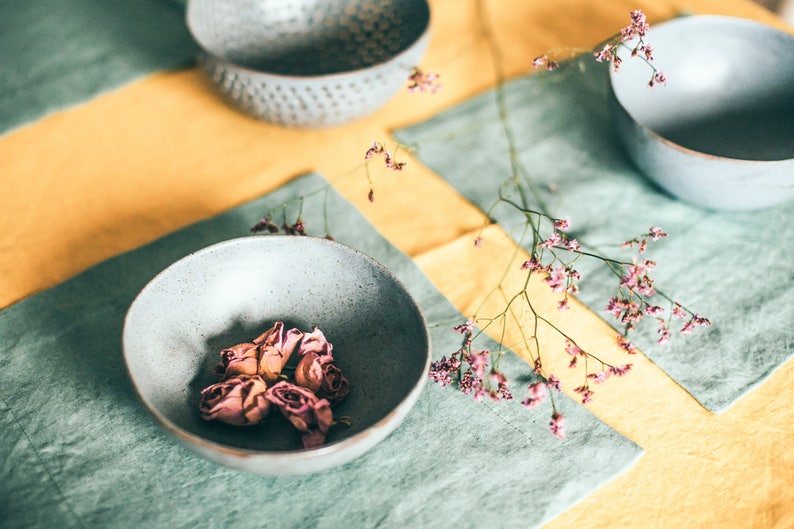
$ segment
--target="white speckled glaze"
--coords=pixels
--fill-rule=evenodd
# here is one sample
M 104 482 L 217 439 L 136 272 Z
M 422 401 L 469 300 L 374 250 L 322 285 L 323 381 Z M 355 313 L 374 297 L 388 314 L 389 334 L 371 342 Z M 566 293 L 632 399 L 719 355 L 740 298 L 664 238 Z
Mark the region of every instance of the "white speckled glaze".
M 362 455 L 392 432 L 410 411 L 425 384 L 430 357 L 428 332 L 422 313 L 402 284 L 383 266 L 358 251 L 329 240 L 295 236 L 255 236 L 222 242 L 191 254 L 166 268 L 141 291 L 127 313 L 123 335 L 124 357 L 132 382 L 144 405 L 168 432 L 190 449 L 207 458 L 230 467 L 266 475 L 306 474 L 332 468 Z M 251 427 L 236 427 L 200 419 L 198 407 L 200 389 L 217 381 L 211 372 L 223 347 L 251 340 L 277 321 L 309 331 L 317 324 L 333 344 L 336 362 L 351 382 L 351 393 L 335 409 L 335 416 L 349 416 L 354 421 L 351 427 L 334 427 L 323 447 L 301 450 L 299 433 L 279 417 Z
M 625 57 L 619 73 L 611 72 L 610 81 L 614 96 L 613 107 L 617 131 L 629 155 L 644 174 L 674 196 L 701 207 L 718 210 L 750 210 L 776 205 L 794 197 L 794 36 L 757 22 L 722 16 L 703 15 L 680 18 L 652 26 L 646 39 L 654 48 L 654 64 L 668 76 L 667 86 L 646 87 L 652 71 L 639 60 Z
M 406 86 L 411 70 L 419 64 L 428 46 L 430 26 L 430 10 L 427 0 L 189 0 L 187 7 L 187 25 L 202 50 L 201 63 L 207 76 L 233 107 L 255 118 L 290 127 L 315 128 L 341 125 L 372 113 L 393 97 L 402 86 Z

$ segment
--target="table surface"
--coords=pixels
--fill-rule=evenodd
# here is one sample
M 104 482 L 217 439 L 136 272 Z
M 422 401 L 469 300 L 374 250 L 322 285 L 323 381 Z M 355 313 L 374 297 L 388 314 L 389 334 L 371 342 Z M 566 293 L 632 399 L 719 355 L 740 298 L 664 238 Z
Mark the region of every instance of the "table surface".
M 328 130 L 289 130 L 247 119 L 219 101 L 196 69 L 156 73 L 0 136 L 0 177 L 3 200 L 0 216 L 0 309 L 59 283 L 104 260 L 257 197 L 308 171 L 317 171 L 335 182 L 336 189 L 359 209 L 387 239 L 414 259 L 435 285 L 466 315 L 474 311 L 494 279 L 493 258 L 511 247 L 507 239 L 477 250 L 471 243 L 482 223 L 482 215 L 432 172 L 405 154 L 409 164 L 401 174 L 374 173 L 378 199 L 369 203 L 367 178 L 354 171 L 371 141 L 389 142 L 395 129 L 415 124 L 494 86 L 492 57 L 482 35 L 476 4 L 468 0 L 434 0 L 432 42 L 422 66 L 442 74 L 444 89 L 433 95 L 400 94 L 372 116 L 340 128 Z M 643 355 L 636 355 L 633 373 L 602 392 L 590 408 L 600 419 L 647 450 L 636 465 L 551 522 L 546 528 L 669 527 L 794 527 L 794 454 L 791 450 L 794 418 L 786 393 L 794 386 L 794 362 L 789 361 L 759 387 L 721 415 L 708 412 Z M 525 73 L 533 57 L 557 47 L 589 48 L 625 25 L 630 10 L 643 8 L 652 23 L 682 12 L 724 14 L 751 18 L 784 27 L 773 15 L 750 2 L 714 0 L 601 1 L 563 0 L 555 2 L 514 0 L 484 2 L 509 77 Z M 586 331 L 591 344 L 614 348 L 614 332 L 595 314 L 577 303 L 561 324 Z

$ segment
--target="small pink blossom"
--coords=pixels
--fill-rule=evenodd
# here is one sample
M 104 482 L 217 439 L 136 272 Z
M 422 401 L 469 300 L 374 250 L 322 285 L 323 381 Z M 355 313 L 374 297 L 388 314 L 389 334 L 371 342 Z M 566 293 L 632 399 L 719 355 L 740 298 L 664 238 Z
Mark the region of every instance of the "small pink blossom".
M 551 249 L 553 248 L 561 242 L 561 235 L 555 232 L 540 244 L 539 246 L 544 248 Z
M 461 334 L 467 334 L 473 332 L 475 324 L 472 320 L 468 320 L 464 323 L 453 327 L 453 330 Z
M 384 145 L 378 142 L 374 141 L 365 153 L 364 158 L 366 161 L 376 156 L 382 156 L 384 159 L 386 167 L 395 171 L 401 171 L 407 163 L 403 162 L 396 162 L 388 151 L 386 151 Z M 373 193 L 370 188 L 369 200 L 373 201 Z
M 664 318 L 657 318 L 658 322 L 658 326 L 657 333 L 660 337 L 656 340 L 658 344 L 663 345 L 669 342 L 671 338 L 671 334 L 669 326 Z
M 538 406 L 543 402 L 544 402 L 547 396 L 547 387 L 545 383 L 541 382 L 537 382 L 528 386 L 527 395 L 521 404 L 528 408 L 534 408 Z
M 582 397 L 582 404 L 587 404 L 593 401 L 592 397 L 594 393 L 589 387 L 587 384 L 574 388 L 574 392 L 579 393 Z
M 583 355 L 585 354 L 583 350 L 578 346 L 566 339 L 566 345 L 565 350 L 569 355 L 573 357 Z
M 270 233 L 277 233 L 280 229 L 278 225 L 273 222 L 267 215 L 258 221 L 251 229 L 251 232 L 256 233 L 266 231 Z
M 565 238 L 563 241 L 563 246 L 565 247 L 570 251 L 575 252 L 580 250 L 582 246 L 578 243 L 577 239 L 569 239 Z
M 532 256 L 529 260 L 523 262 L 520 268 L 521 270 L 540 271 L 544 269 L 536 257 Z
M 630 354 L 634 354 L 637 352 L 637 348 L 627 339 L 623 336 L 619 335 L 617 339 L 618 345 L 628 353 Z
M 631 370 L 634 364 L 626 364 L 622 366 L 609 366 L 609 372 L 617 377 L 621 377 L 627 375 Z
M 665 312 L 665 309 L 659 306 L 653 305 L 647 305 L 644 310 L 645 314 L 649 316 L 656 316 Z
M 667 79 L 664 73 L 660 71 L 656 71 L 653 76 L 649 82 L 649 86 L 652 87 L 658 84 L 667 85 Z
M 442 88 L 442 84 L 439 82 L 440 76 L 439 74 L 431 72 L 425 73 L 419 68 L 414 68 L 411 74 L 408 78 L 409 84 L 406 90 L 410 93 L 414 93 L 418 92 L 425 93 L 436 93 Z
M 484 350 L 479 352 L 476 351 L 472 351 L 467 360 L 470 365 L 479 379 L 483 379 L 490 355 L 490 351 Z
M 493 400 L 498 401 L 501 399 L 509 401 L 513 399 L 512 393 L 510 392 L 507 379 L 504 374 L 496 370 L 492 370 L 488 377 L 491 384 L 496 386 L 496 389 L 490 391 L 490 395 Z
M 552 374 L 548 376 L 547 385 L 548 387 L 557 391 L 561 391 L 561 383 L 559 379 L 559 378 Z
M 534 69 L 536 69 L 544 66 L 547 70 L 552 71 L 558 68 L 558 63 L 552 60 L 545 54 L 543 54 L 533 59 L 531 63 Z
M 604 383 L 610 376 L 611 372 L 609 371 L 600 370 L 600 371 L 593 373 L 587 374 L 587 378 L 591 379 L 594 383 L 599 384 Z
M 570 220 L 567 216 L 563 219 L 555 219 L 553 225 L 554 223 L 554 228 L 560 230 L 565 230 L 569 229 L 570 225 Z
M 559 301 L 557 306 L 558 310 L 562 311 L 566 311 L 570 309 L 569 301 L 567 297 L 560 301 Z
M 640 10 L 635 10 L 630 13 L 631 20 L 631 24 L 621 30 L 621 40 L 625 41 L 630 40 L 636 37 L 645 37 L 650 27 L 647 21 L 646 15 Z
M 554 292 L 561 292 L 565 290 L 566 283 L 567 279 L 567 275 L 564 266 L 559 266 L 552 269 L 544 280 Z
M 678 302 L 674 302 L 672 309 L 672 315 L 677 318 L 682 319 L 686 319 L 689 315 L 688 313 Z
M 594 53 L 597 62 L 608 62 L 612 61 L 616 56 L 616 48 L 612 44 L 608 43 L 603 46 L 602 49 Z
M 454 354 L 449 358 L 442 356 L 440 360 L 431 363 L 429 373 L 429 377 L 443 386 L 451 384 L 456 376 L 460 367 L 461 363 L 456 354 Z
M 668 236 L 668 234 L 663 231 L 661 227 L 655 226 L 650 226 L 648 235 L 653 241 L 657 241 L 660 239 Z
M 384 154 L 385 149 L 383 145 L 377 142 L 373 141 L 370 147 L 366 152 L 364 158 L 369 159 L 376 155 Z
M 551 433 L 561 439 L 564 439 L 566 434 L 565 425 L 565 420 L 562 414 L 554 412 L 550 421 L 549 426 Z

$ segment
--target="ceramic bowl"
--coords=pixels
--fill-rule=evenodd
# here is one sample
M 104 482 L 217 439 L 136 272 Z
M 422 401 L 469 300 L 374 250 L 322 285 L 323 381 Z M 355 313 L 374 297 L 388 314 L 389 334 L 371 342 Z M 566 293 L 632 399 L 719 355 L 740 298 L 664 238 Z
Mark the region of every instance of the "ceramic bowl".
M 628 153 L 640 170 L 662 188 L 677 197 L 703 208 L 719 210 L 751 210 L 779 204 L 794 198 L 794 35 L 753 21 L 728 17 L 703 15 L 686 17 L 652 25 L 646 40 L 653 46 L 656 66 L 668 77 L 667 84 L 647 88 L 651 70 L 641 60 L 628 58 L 626 52 L 619 73 L 611 72 L 610 82 L 614 96 L 614 114 L 617 131 Z
M 305 0 L 298 1 L 272 0 L 189 0 L 187 7 L 187 24 L 193 36 L 204 52 L 200 60 L 207 75 L 229 103 L 246 114 L 273 123 L 292 127 L 315 128 L 340 125 L 368 115 L 382 106 L 407 84 L 410 73 L 421 61 L 429 40 L 430 10 L 426 0 Z
M 268 475 L 287 475 L 311 473 L 341 465 L 365 453 L 392 432 L 409 413 L 424 385 L 430 356 L 428 331 L 422 313 L 403 285 L 382 265 L 358 251 L 329 240 L 296 236 L 254 236 L 215 244 L 179 260 L 157 275 L 138 295 L 127 313 L 123 334 L 123 350 L 128 372 L 141 401 L 159 424 L 185 446 L 203 457 L 233 468 Z M 334 347 L 334 360 L 350 382 L 350 393 L 334 410 L 334 415 L 351 417 L 352 425 L 333 427 L 323 447 L 303 450 L 299 432 L 278 414 L 258 425 L 241 427 L 201 419 L 198 407 L 201 389 L 218 381 L 211 369 L 219 363 L 222 348 L 252 340 L 277 322 L 309 332 L 317 324 Z

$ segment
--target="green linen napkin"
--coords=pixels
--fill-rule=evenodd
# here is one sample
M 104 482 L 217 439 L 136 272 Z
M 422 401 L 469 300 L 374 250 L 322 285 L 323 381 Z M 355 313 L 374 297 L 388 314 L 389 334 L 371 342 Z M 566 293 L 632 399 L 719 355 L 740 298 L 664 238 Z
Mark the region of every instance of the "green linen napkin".
M 153 0 L 27 0 L 0 3 L 0 47 L 3 58 L 0 64 L 0 134 L 40 118 L 50 113 L 85 101 L 94 96 L 157 70 L 185 67 L 193 61 L 197 50 L 184 21 L 184 7 L 173 1 Z
M 324 236 L 324 208 L 327 203 L 329 225 L 336 239 L 369 254 L 389 267 L 408 287 L 428 318 L 435 358 L 458 348 L 461 338 L 450 329 L 463 317 L 434 287 L 414 263 L 376 232 L 352 205 L 331 190 L 320 176 L 307 175 L 264 197 L 105 262 L 56 287 L 0 311 L 0 364 L 0 517 L 5 527 L 112 528 L 169 527 L 299 528 L 380 527 L 479 527 L 485 524 L 506 528 L 533 528 L 552 518 L 634 463 L 643 451 L 572 401 L 560 395 L 568 423 L 568 437 L 562 442 L 548 432 L 549 407 L 527 411 L 518 402 L 478 403 L 454 389 L 429 383 L 408 418 L 393 434 L 362 457 L 339 468 L 304 477 L 264 477 L 227 469 L 193 455 L 162 431 L 137 400 L 125 369 L 120 345 L 124 316 L 134 297 L 150 279 L 169 264 L 195 250 L 223 240 L 249 235 L 249 228 L 265 213 L 287 203 L 287 219 L 294 221 L 298 196 L 306 196 L 302 212 L 309 234 Z M 505 370 L 515 379 L 530 369 L 512 354 L 504 359 Z
M 632 255 L 619 250 L 620 243 L 636 237 L 652 226 L 661 226 L 670 236 L 652 244 L 645 255 L 656 261 L 656 287 L 714 323 L 710 329 L 699 328 L 691 337 L 675 336 L 671 344 L 657 345 L 656 326 L 650 321 L 631 339 L 655 362 L 708 409 L 720 413 L 762 381 L 794 353 L 794 305 L 790 298 L 794 280 L 794 211 L 790 204 L 762 211 L 742 213 L 721 213 L 701 210 L 676 200 L 645 180 L 626 158 L 611 127 L 607 67 L 586 56 L 566 64 L 561 70 L 530 75 L 507 83 L 503 94 L 520 161 L 542 191 L 552 215 L 571 218 L 570 235 L 625 260 Z M 499 123 L 495 90 L 472 99 L 425 122 L 396 132 L 397 139 L 417 149 L 419 158 L 483 211 L 488 211 L 498 196 L 499 187 L 511 174 L 505 138 Z M 583 260 L 576 267 L 582 273 L 580 300 L 615 324 L 603 310 L 616 289 L 616 278 L 603 266 Z M 488 213 L 510 233 L 523 224 L 523 217 L 507 207 Z

